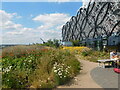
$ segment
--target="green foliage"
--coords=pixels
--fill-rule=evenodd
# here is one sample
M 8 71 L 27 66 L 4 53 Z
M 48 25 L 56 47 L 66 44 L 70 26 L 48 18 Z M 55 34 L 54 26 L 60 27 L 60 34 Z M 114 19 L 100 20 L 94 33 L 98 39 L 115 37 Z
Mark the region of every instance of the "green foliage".
M 81 56 L 87 56 L 92 54 L 92 51 L 84 51 L 80 53 L 83 55 Z
M 55 39 L 51 40 L 51 39 L 46 42 L 41 45 L 43 46 L 47 46 L 54 47 L 58 48 L 60 45 L 59 40 Z
M 80 53 L 81 60 L 82 59 L 87 60 L 95 62 L 97 62 L 97 60 L 102 59 L 109 59 L 110 57 L 109 58 L 109 53 L 108 52 L 104 52 L 100 51 L 88 50 L 90 51 L 84 51 Z
M 35 46 L 33 47 L 31 52 L 31 46 L 24 46 L 24 50 L 23 47 L 22 45 L 22 47 L 16 46 L 18 47 L 14 47 L 6 48 L 10 50 L 9 51 L 4 49 L 3 51 L 2 66 L 2 84 L 4 89 L 4 87 L 11 88 L 52 88 L 58 85 L 63 84 L 70 80 L 72 78 L 78 73 L 79 73 L 80 68 L 80 64 L 77 60 L 74 55 L 71 55 L 71 53 L 67 51 L 64 50 L 54 49 L 43 47 Z M 57 71 L 57 72 L 55 71 L 56 69 Z M 15 53 L 18 52 L 17 54 Z M 24 56 L 23 54 L 24 51 Z M 11 55 L 12 53 L 12 57 Z M 14 49 L 11 49 L 12 48 Z
M 80 40 L 71 40 L 73 46 L 80 46 Z

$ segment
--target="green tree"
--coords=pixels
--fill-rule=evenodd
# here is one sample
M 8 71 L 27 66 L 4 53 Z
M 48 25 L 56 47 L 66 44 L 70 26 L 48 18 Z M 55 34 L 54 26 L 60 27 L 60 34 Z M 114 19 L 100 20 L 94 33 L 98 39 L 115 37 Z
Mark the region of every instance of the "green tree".
M 60 45 L 59 40 L 55 39 L 51 40 L 50 38 L 48 41 L 41 45 L 46 46 L 54 47 L 58 48 Z
M 53 42 L 56 48 L 58 48 L 60 45 L 59 40 L 55 39 L 54 38 Z
M 71 40 L 73 46 L 80 46 L 80 40 Z

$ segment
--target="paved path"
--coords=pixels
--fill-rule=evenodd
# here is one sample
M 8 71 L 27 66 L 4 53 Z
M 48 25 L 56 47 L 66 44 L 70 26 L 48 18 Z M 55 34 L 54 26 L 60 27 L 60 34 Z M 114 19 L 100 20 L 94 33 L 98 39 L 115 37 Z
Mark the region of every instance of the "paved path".
M 85 60 L 80 60 L 79 58 L 77 59 L 81 62 L 82 68 L 81 66 L 82 69 L 79 75 L 78 75 L 72 80 L 71 81 L 69 84 L 61 86 L 58 86 L 58 88 L 102 88 L 97 84 L 96 83 L 91 77 L 90 74 L 91 70 L 97 67 L 97 63 L 90 62 Z
M 113 68 L 101 68 L 97 67 L 93 69 L 90 74 L 91 74 L 92 77 L 94 81 L 102 87 L 105 88 L 118 88 L 118 74 L 113 71 Z M 119 82 L 119 84 L 120 84 L 120 83 Z
M 59 88 L 114 88 L 111 90 L 119 90 L 117 89 L 113 89 L 116 88 L 120 87 L 119 84 L 120 86 L 120 81 L 118 82 L 119 81 L 117 80 L 120 79 L 120 75 L 119 73 L 119 77 L 118 79 L 118 75 L 118 74 L 113 71 L 113 68 L 102 68 L 98 67 L 98 64 L 93 62 L 91 62 L 84 60 L 80 60 L 80 58 L 77 59 L 81 62 L 82 67 L 81 67 L 82 69 L 79 75 L 78 75 L 72 80 L 71 81 L 71 82 L 65 85 L 59 86 L 57 87 Z M 110 89 L 106 89 L 108 90 Z

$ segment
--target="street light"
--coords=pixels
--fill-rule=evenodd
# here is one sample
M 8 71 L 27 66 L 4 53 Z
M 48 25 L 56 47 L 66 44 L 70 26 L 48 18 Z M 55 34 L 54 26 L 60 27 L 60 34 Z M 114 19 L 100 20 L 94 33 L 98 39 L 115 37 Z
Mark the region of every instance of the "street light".
M 102 39 L 103 47 L 104 51 L 105 49 L 108 44 L 107 36 L 103 36 Z

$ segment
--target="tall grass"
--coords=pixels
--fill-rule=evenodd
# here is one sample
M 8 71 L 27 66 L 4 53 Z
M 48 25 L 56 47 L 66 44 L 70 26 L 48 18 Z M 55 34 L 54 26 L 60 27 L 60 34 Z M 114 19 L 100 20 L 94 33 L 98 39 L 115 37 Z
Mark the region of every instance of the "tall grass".
M 54 49 L 46 47 L 36 46 L 14 46 L 16 47 L 11 47 L 3 49 L 2 55 L 2 80 L 3 88 L 7 87 L 8 88 L 52 88 L 58 85 L 64 84 L 65 83 L 75 76 L 78 72 L 79 73 L 80 68 L 80 64 L 77 60 L 74 55 L 73 55 L 68 51 L 64 50 Z
M 26 46 L 20 45 L 22 46 L 19 46 L 7 47 L 2 50 L 2 57 L 20 57 L 30 54 L 34 54 L 35 52 L 35 54 L 40 52 L 45 51 L 43 50 L 48 48 L 44 48 L 46 47 L 36 45 Z

